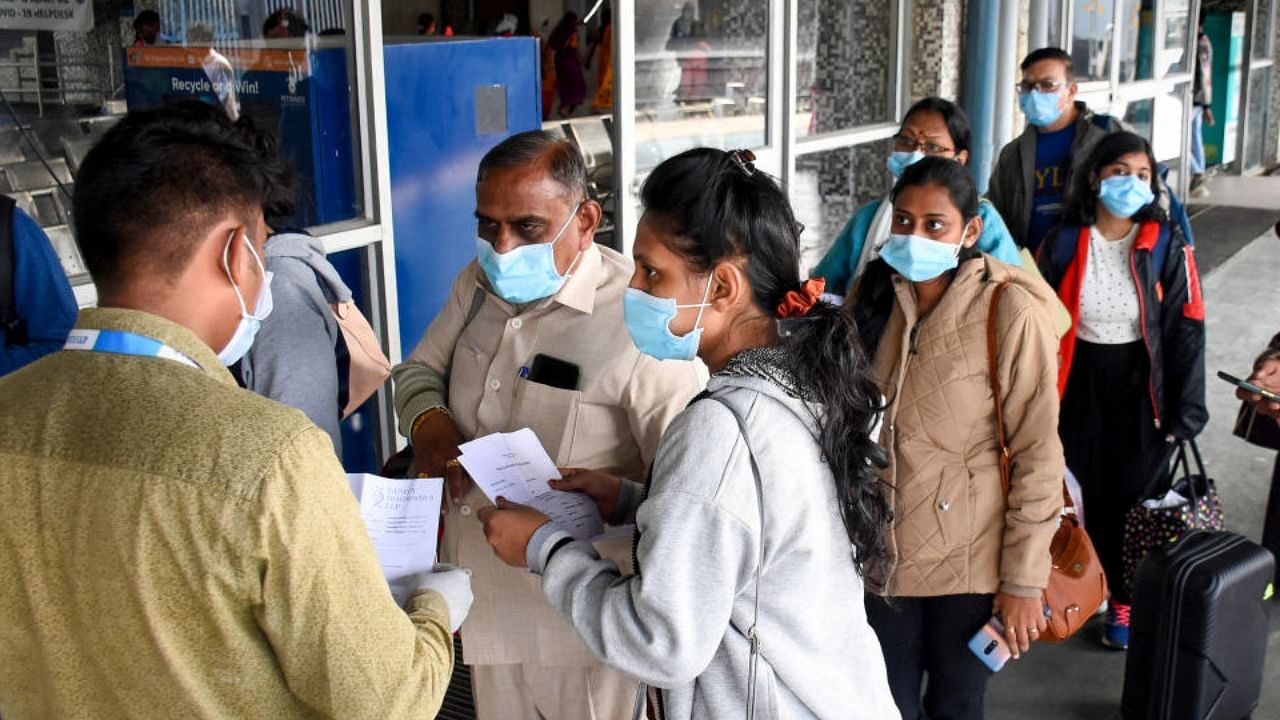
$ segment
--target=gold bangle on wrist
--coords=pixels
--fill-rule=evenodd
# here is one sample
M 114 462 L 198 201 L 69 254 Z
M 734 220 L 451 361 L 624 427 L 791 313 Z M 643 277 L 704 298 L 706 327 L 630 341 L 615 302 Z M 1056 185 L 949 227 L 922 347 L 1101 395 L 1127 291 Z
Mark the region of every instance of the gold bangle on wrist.
M 410 440 L 417 434 L 418 429 L 425 420 L 434 415 L 440 413 L 451 417 L 451 414 L 446 407 L 440 406 L 434 406 L 420 413 L 413 421 L 411 425 Z

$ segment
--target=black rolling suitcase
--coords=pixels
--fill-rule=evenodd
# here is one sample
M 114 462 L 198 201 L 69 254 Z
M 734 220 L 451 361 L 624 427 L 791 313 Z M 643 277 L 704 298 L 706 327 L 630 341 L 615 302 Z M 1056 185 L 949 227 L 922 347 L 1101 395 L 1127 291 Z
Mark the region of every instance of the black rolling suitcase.
M 1268 631 L 1266 593 L 1274 571 L 1274 560 L 1267 550 L 1235 533 L 1195 531 L 1150 552 L 1138 568 L 1134 583 L 1129 647 L 1126 663 L 1122 707 L 1125 720 L 1244 720 L 1259 704 Z

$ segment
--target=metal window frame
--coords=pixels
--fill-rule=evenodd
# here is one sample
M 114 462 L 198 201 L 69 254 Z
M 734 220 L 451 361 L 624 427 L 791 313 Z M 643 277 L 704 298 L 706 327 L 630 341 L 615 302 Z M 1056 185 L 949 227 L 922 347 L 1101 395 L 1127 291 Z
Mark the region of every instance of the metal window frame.
M 1253 71 L 1274 67 L 1275 33 L 1276 11 L 1275 0 L 1248 0 L 1246 4 L 1246 24 L 1244 37 L 1243 58 L 1244 71 L 1241 83 L 1239 103 L 1237 115 L 1238 123 L 1236 155 L 1239 175 L 1253 175 L 1263 173 L 1267 167 L 1265 156 L 1257 166 L 1247 167 L 1246 149 L 1249 135 Z M 1255 27 L 1260 1 L 1268 5 L 1268 36 L 1272 46 L 1273 56 L 1260 59 L 1253 58 Z M 1269 86 L 1265 92 L 1273 92 Z
M 803 156 L 872 143 L 892 137 L 898 130 L 902 115 L 910 105 L 911 99 L 910 79 L 912 54 L 911 45 L 904 36 L 905 29 L 910 27 L 909 17 L 913 6 L 912 0 L 890 0 L 893 5 L 890 28 L 891 41 L 890 52 L 893 59 L 888 91 L 893 99 L 890 120 L 811 135 L 800 138 L 793 133 L 791 142 L 793 149 L 784 177 L 789 182 L 794 176 L 796 159 Z M 785 59 L 794 76 L 797 46 L 793 45 L 793 54 Z M 795 111 L 795 99 L 792 94 L 786 117 L 794 123 Z M 798 0 L 790 0 L 794 17 L 793 24 L 798 21 Z M 791 28 L 795 39 L 795 28 Z
M 892 67 L 888 91 L 893 99 L 891 120 L 800 138 L 797 134 L 796 111 L 799 0 L 769 0 L 769 25 L 767 35 L 768 81 L 765 145 L 757 151 L 759 167 L 778 176 L 787 190 L 793 186 L 798 158 L 806 155 L 867 144 L 889 138 L 897 131 L 899 119 L 911 100 L 910 76 L 911 44 L 904 35 L 909 25 L 912 0 L 892 0 L 891 31 Z M 619 189 L 615 213 L 615 220 L 624 254 L 629 254 L 638 221 L 638 202 L 639 182 L 634 138 L 636 134 L 635 19 L 638 0 L 616 0 L 614 66 L 615 89 L 614 136 L 616 184 Z
M 1108 111 L 1115 115 L 1118 105 L 1126 108 L 1128 104 L 1156 98 L 1173 94 L 1178 85 L 1185 83 L 1179 147 L 1177 194 L 1183 198 L 1187 197 L 1190 179 L 1187 171 L 1189 166 L 1190 136 L 1188 130 L 1190 123 L 1197 35 L 1194 24 L 1189 24 L 1184 54 L 1188 64 L 1188 70 L 1158 78 L 1121 82 L 1120 73 L 1122 42 L 1120 32 L 1124 0 L 1113 2 L 1112 26 L 1116 34 L 1110 50 L 1108 80 L 1080 83 L 1080 94 L 1106 92 L 1109 99 Z M 1153 13 L 1153 30 L 1151 47 L 1153 74 L 1156 70 L 1154 55 L 1163 49 L 1163 35 L 1157 32 L 1165 29 L 1166 0 L 1157 0 Z M 1064 39 L 1074 38 L 1075 6 L 1074 0 L 1059 0 L 1065 19 L 1061 33 Z M 1187 16 L 1191 19 L 1198 18 L 1200 0 L 1191 0 Z
M 350 94 L 354 101 L 353 117 L 357 119 L 360 156 L 363 166 L 362 179 L 363 215 L 351 220 L 317 226 L 309 229 L 322 241 L 326 254 L 361 249 L 362 278 L 368 304 L 368 320 L 383 344 L 383 349 L 393 364 L 401 361 L 392 212 L 383 55 L 381 0 L 345 0 L 344 5 L 351 14 L 355 86 Z M 384 461 L 405 441 L 398 436 L 390 387 L 385 384 L 376 395 L 375 428 L 378 458 Z M 84 306 L 97 304 L 98 292 L 92 282 L 87 281 L 73 287 L 78 304 Z

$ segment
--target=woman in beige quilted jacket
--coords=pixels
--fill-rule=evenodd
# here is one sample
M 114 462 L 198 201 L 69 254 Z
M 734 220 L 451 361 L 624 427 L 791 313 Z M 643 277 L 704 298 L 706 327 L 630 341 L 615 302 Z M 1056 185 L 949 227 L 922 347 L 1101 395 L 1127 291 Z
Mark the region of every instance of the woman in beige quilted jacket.
M 905 720 L 982 719 L 985 688 L 991 672 L 968 650 L 968 640 L 996 614 L 1015 657 L 1026 651 L 1046 625 L 1041 597 L 1050 572 L 1049 548 L 1061 512 L 1063 455 L 1057 433 L 1056 344 L 1051 315 L 1053 293 L 1041 279 L 973 249 L 982 229 L 976 189 L 963 167 L 943 158 L 926 158 L 906 169 L 895 188 L 891 237 L 850 293 L 861 336 L 886 402 L 880 439 L 891 461 L 883 473 L 894 517 L 886 539 L 890 560 L 868 574 L 867 617 L 880 638 L 893 694 Z M 990 385 L 987 324 L 993 292 L 1006 283 L 997 307 L 997 366 L 1011 467 L 1009 495 L 1004 492 L 999 467 L 995 408 Z M 922 678 L 928 675 L 927 692 L 921 698 Z

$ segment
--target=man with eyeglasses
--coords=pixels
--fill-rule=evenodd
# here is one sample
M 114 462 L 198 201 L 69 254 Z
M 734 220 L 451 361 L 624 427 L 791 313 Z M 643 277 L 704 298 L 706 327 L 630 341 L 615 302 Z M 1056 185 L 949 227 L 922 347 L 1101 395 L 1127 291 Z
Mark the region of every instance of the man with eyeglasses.
M 1058 48 L 1049 46 L 1030 53 L 1021 64 L 1022 80 L 1017 87 L 1021 108 L 1029 124 L 1023 134 L 1004 147 L 993 170 L 987 197 L 1000 212 L 1016 242 L 1034 253 L 1045 236 L 1057 222 L 1063 199 L 1073 168 L 1084 161 L 1094 146 L 1107 134 L 1129 129 L 1114 117 L 1094 114 L 1085 103 L 1076 100 L 1078 88 L 1074 81 L 1071 55 Z
M 531 428 L 558 467 L 610 468 L 628 478 L 643 479 L 667 425 L 701 388 L 704 373 L 693 362 L 655 359 L 638 351 L 623 322 L 623 296 L 634 271 L 630 259 L 593 241 L 602 208 L 586 195 L 586 170 L 576 146 L 543 130 L 514 135 L 491 149 L 479 163 L 476 190 L 476 260 L 460 271 L 446 303 L 406 362 L 393 369 L 395 403 L 402 433 L 411 440 L 415 472 L 446 479 L 450 504 L 440 556 L 471 571 L 476 603 L 461 630 L 464 662 L 471 666 L 478 719 L 541 718 L 548 720 L 623 720 L 631 717 L 637 682 L 599 662 L 544 596 L 535 578 L 500 561 L 487 542 L 476 512 L 492 503 L 465 475 L 457 460 L 462 442 L 493 433 Z M 628 533 L 596 544 L 602 554 L 630 571 L 631 537 Z

